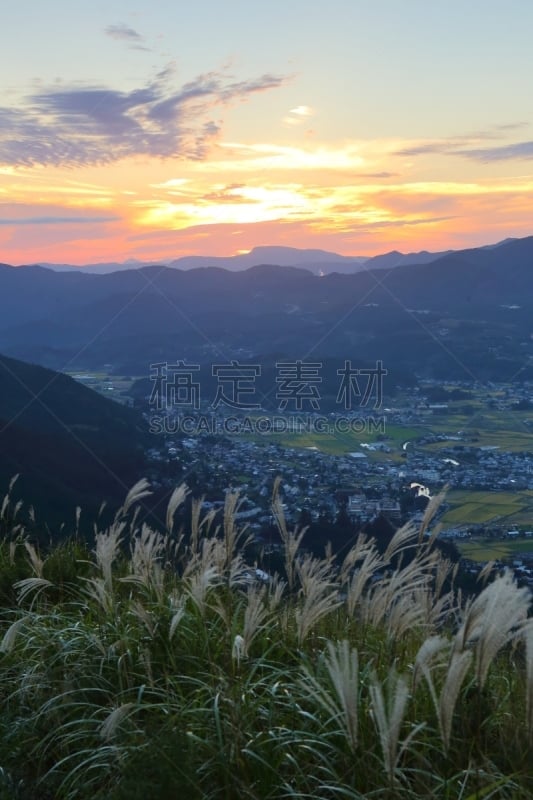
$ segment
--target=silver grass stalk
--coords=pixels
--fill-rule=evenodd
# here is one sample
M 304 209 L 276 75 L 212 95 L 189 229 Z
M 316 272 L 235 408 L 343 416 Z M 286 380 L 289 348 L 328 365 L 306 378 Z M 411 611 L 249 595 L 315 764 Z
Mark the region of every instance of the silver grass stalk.
M 437 708 L 437 697 L 432 677 L 431 671 L 435 664 L 437 656 L 442 656 L 444 649 L 449 650 L 450 644 L 448 639 L 442 636 L 429 636 L 422 644 L 416 656 L 413 673 L 413 690 L 417 689 L 421 674 L 425 677 L 436 708 Z
M 236 545 L 238 540 L 238 534 L 236 526 L 235 517 L 240 501 L 238 491 L 229 491 L 226 493 L 223 514 L 223 523 L 224 539 L 226 551 L 226 566 L 228 566 L 235 554 Z
M 358 708 L 359 692 L 358 655 L 356 649 L 350 649 L 349 643 L 345 640 L 336 644 L 327 642 L 328 652 L 325 662 L 333 690 L 321 682 L 304 666 L 303 677 L 299 683 L 306 696 L 310 698 L 330 715 L 331 719 L 340 724 L 349 746 L 352 752 L 356 752 L 358 740 Z
M 0 520 L 6 518 L 6 513 L 10 505 L 11 501 L 11 493 L 15 484 L 19 477 L 19 474 L 15 474 L 10 480 L 7 492 L 3 499 L 2 505 L 0 509 Z
M 143 478 L 134 485 L 127 495 L 123 507 L 119 509 L 118 516 L 126 515 L 132 506 L 138 503 L 146 497 L 152 494 L 149 482 L 147 479 Z
M 453 591 L 436 598 L 429 594 L 426 595 L 428 602 L 426 622 L 431 629 L 439 628 L 458 608 Z
M 426 507 L 421 524 L 419 529 L 418 538 L 420 544 L 423 540 L 426 532 L 435 515 L 445 498 L 449 487 L 446 485 L 442 491 L 432 497 Z M 433 543 L 438 533 L 438 528 L 429 538 L 427 542 L 427 546 L 430 547 Z
M 106 583 L 105 578 L 91 578 L 89 579 L 83 578 L 85 585 L 83 591 L 83 593 L 98 604 L 107 613 L 112 613 L 114 602 L 112 587 Z
M 490 559 L 484 566 L 481 570 L 478 575 L 478 582 L 482 583 L 486 583 L 486 582 L 490 576 L 495 565 L 495 561 Z
M 268 607 L 270 612 L 275 612 L 279 607 L 283 598 L 287 584 L 280 578 L 278 574 L 275 574 L 269 584 L 268 601 Z
M 372 704 L 373 717 L 379 736 L 382 752 L 383 764 L 390 783 L 394 782 L 400 753 L 400 733 L 406 710 L 409 696 L 408 684 L 405 677 L 398 675 L 394 667 L 389 672 L 387 679 L 386 699 L 381 683 L 374 672 L 369 688 Z
M 452 727 L 453 716 L 456 704 L 462 685 L 470 667 L 472 660 L 472 651 L 467 651 L 459 652 L 455 651 L 452 654 L 445 681 L 441 691 L 438 707 L 438 720 L 445 752 L 449 749 Z
M 157 625 L 154 614 L 147 609 L 141 602 L 140 600 L 136 600 L 131 603 L 130 608 L 131 613 L 143 624 L 151 638 L 154 637 Z
M 168 637 L 169 641 L 171 641 L 175 634 L 178 628 L 181 621 L 185 614 L 185 602 L 184 598 L 180 598 L 178 602 L 177 608 L 175 610 L 170 623 Z
M 329 587 L 334 585 L 334 578 L 331 565 L 328 561 L 315 558 L 314 556 L 307 554 L 296 562 L 295 566 L 301 589 L 302 594 L 306 595 L 315 590 L 315 586 L 317 582 L 321 585 Z
M 329 565 L 309 557 L 297 563 L 299 577 L 302 584 L 299 594 L 303 597 L 303 601 L 295 610 L 294 617 L 296 625 L 298 642 L 300 647 L 311 631 L 322 618 L 335 610 L 341 605 L 337 588 L 333 588 Z
M 421 601 L 421 595 L 425 596 L 426 592 L 412 592 L 411 594 L 403 593 L 389 608 L 386 620 L 387 626 L 387 635 L 392 640 L 400 640 L 410 631 L 420 628 L 427 628 L 427 615 L 424 606 Z
M 526 675 L 526 723 L 530 741 L 533 742 L 533 621 L 530 620 L 525 627 L 524 635 L 525 641 Z
M 520 634 L 526 622 L 530 600 L 530 593 L 527 587 L 518 588 L 510 571 L 506 570 L 503 574 L 486 587 L 467 609 L 466 618 L 455 639 L 456 649 L 463 650 L 473 640 L 475 644 L 476 666 L 476 679 L 481 689 L 484 686 L 490 666 L 496 655 L 504 645 Z
M 201 497 L 193 500 L 191 507 L 191 525 L 190 548 L 193 553 L 198 553 L 198 547 L 200 531 L 200 518 L 203 501 Z
M 241 554 L 237 554 L 226 566 L 226 578 L 227 582 L 230 587 L 238 587 L 249 580 L 249 568 Z
M 166 520 L 166 529 L 169 534 L 171 534 L 173 529 L 175 513 L 185 500 L 189 492 L 188 487 L 184 484 L 182 484 L 175 488 L 171 496 L 167 507 Z
M 53 586 L 53 583 L 41 577 L 31 577 L 14 583 L 14 587 L 17 591 L 17 601 L 19 604 L 24 602 L 30 595 L 33 595 L 32 605 L 40 594 L 47 588 Z
M 6 494 L 3 499 L 2 505 L 0 508 L 0 520 L 6 518 L 6 513 L 10 503 L 10 498 L 9 494 Z
M 112 570 L 113 564 L 119 554 L 122 537 L 126 524 L 125 522 L 115 522 L 107 531 L 95 533 L 95 549 L 96 563 L 102 574 L 107 589 L 110 590 L 112 585 Z
M 215 567 L 208 567 L 203 570 L 195 573 L 188 578 L 185 584 L 185 592 L 191 599 L 203 616 L 206 609 L 206 602 L 209 591 L 219 579 L 219 574 Z
M 189 556 L 184 566 L 183 573 L 183 578 L 186 579 L 194 575 L 195 573 L 200 572 L 208 568 L 215 568 L 217 561 L 214 553 L 215 547 L 220 547 L 220 543 L 214 538 L 204 538 L 201 543 L 199 550 L 194 552 L 190 551 Z
M 266 589 L 263 587 L 257 588 L 252 586 L 247 593 L 247 603 L 244 614 L 243 631 L 242 636 L 246 653 L 248 653 L 252 643 L 256 636 L 265 626 L 267 620 L 270 616 L 270 612 L 268 608 L 265 604 Z
M 119 706 L 111 711 L 102 724 L 99 731 L 101 738 L 107 741 L 112 740 L 121 724 L 127 717 L 135 706 L 134 702 L 129 702 Z
M 350 548 L 343 561 L 339 574 L 339 582 L 343 585 L 349 581 L 352 571 L 356 564 L 363 561 L 367 556 L 369 552 L 375 552 L 375 545 L 374 540 L 368 540 L 366 534 L 360 533 L 354 545 Z
M 361 565 L 354 573 L 347 587 L 346 605 L 349 615 L 353 616 L 356 607 L 359 602 L 367 583 L 377 570 L 378 570 L 384 565 L 381 557 L 377 550 L 372 549 L 367 552 Z
M 274 483 L 272 505 L 272 512 L 284 546 L 285 568 L 289 589 L 292 590 L 295 585 L 295 559 L 303 538 L 306 532 L 307 528 L 305 527 L 300 530 L 297 526 L 291 533 L 287 528 L 283 506 L 279 491 L 281 478 L 277 477 Z
M 8 654 L 12 651 L 19 632 L 26 621 L 26 617 L 21 617 L 11 624 L 4 635 L 1 643 L 0 644 L 0 652 Z
M 412 523 L 409 522 L 396 530 L 383 556 L 384 562 L 390 562 L 391 559 L 405 548 L 411 546 L 418 534 L 416 529 Z
M 328 657 L 326 661 L 326 666 L 331 680 L 342 712 L 340 716 L 348 743 L 352 752 L 356 751 L 358 740 L 358 713 L 359 691 L 358 653 L 356 649 L 351 649 L 348 641 L 344 640 L 336 645 L 328 641 Z
M 9 561 L 10 565 L 14 565 L 15 562 L 16 552 L 19 543 L 16 539 L 9 541 Z
M 236 662 L 238 667 L 242 659 L 247 658 L 248 654 L 245 640 L 242 635 L 237 634 L 234 638 L 232 648 L 232 660 Z
M 406 594 L 410 596 L 415 591 L 429 588 L 431 581 L 431 573 L 429 569 L 435 560 L 432 555 L 419 556 L 412 562 L 402 569 L 397 569 L 377 582 L 365 598 L 364 610 L 366 622 L 375 625 L 381 624 L 394 605 Z
M 435 586 L 435 593 L 437 597 L 441 595 L 445 582 L 452 574 L 455 564 L 448 559 L 444 558 L 440 558 L 436 563 Z
M 139 534 L 135 535 L 130 543 L 131 553 L 131 559 L 130 564 L 131 576 L 122 579 L 122 581 L 134 580 L 139 582 L 148 589 L 153 589 L 160 602 L 163 598 L 164 590 L 164 572 L 161 562 L 168 546 L 168 538 L 153 530 L 144 523 Z
M 210 608 L 212 610 L 218 615 L 223 622 L 227 631 L 232 634 L 234 629 L 234 622 L 232 605 L 228 603 L 220 595 L 215 595 L 211 603 Z
M 43 577 L 43 571 L 44 563 L 31 543 L 26 541 L 24 542 L 24 546 L 28 554 L 31 567 L 36 577 L 41 578 Z

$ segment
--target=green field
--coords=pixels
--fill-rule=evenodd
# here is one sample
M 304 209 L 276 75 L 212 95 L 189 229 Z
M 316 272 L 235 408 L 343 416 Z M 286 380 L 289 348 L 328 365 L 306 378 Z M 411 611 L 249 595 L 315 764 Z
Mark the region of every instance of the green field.
M 533 553 L 533 540 L 520 538 L 519 540 L 505 540 L 475 539 L 458 543 L 458 546 L 462 556 L 475 561 L 504 560 L 508 560 L 522 553 Z
M 453 408 L 448 415 L 434 415 L 428 418 L 427 428 L 433 433 L 455 435 L 459 431 L 464 432 L 465 438 L 463 442 L 451 441 L 439 442 L 425 446 L 430 451 L 457 445 L 481 447 L 486 446 L 496 446 L 506 452 L 533 451 L 533 426 L 532 421 L 533 415 L 532 411 L 518 411 L 512 410 L 502 411 L 483 408 L 479 413 L 469 416 L 453 413 Z
M 533 528 L 533 492 L 529 491 L 517 492 L 487 492 L 465 491 L 451 491 L 446 498 L 451 507 L 441 518 L 441 522 L 446 525 L 496 523 L 500 522 L 505 525 L 525 525 Z
M 332 455 L 345 455 L 352 452 L 362 452 L 369 458 L 375 460 L 396 460 L 401 459 L 402 445 L 405 440 L 419 437 L 422 429 L 413 427 L 409 428 L 395 425 L 386 425 L 383 444 L 392 449 L 390 453 L 377 452 L 365 450 L 360 447 L 361 443 L 373 443 L 379 440 L 380 431 L 348 432 L 306 432 L 286 434 L 274 434 L 255 437 L 258 441 L 270 441 L 286 447 L 309 448 L 313 447 L 324 453 Z

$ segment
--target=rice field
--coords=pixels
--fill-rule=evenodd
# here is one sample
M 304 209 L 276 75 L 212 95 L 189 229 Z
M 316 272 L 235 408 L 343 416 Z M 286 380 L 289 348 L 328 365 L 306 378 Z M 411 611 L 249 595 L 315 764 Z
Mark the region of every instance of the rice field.
M 523 553 L 531 553 L 533 556 L 533 540 L 520 538 L 519 540 L 507 540 L 475 539 L 457 542 L 461 555 L 474 561 L 487 562 L 485 561 L 496 560 L 508 561 L 518 557 Z
M 510 526 L 521 524 L 533 526 L 533 492 L 529 491 L 516 492 L 452 491 L 447 496 L 447 502 L 452 506 L 442 517 L 441 521 L 445 525 L 451 525 L 499 523 L 503 525 Z

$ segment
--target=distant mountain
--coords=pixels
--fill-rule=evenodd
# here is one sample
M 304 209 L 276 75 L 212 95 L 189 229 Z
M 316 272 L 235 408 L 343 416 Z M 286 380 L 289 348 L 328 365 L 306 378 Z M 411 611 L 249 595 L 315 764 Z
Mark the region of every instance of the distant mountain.
M 257 246 L 247 253 L 229 257 L 203 256 L 188 256 L 169 261 L 168 267 L 183 270 L 216 267 L 231 271 L 241 271 L 260 264 L 269 264 L 281 266 L 295 266 L 310 270 L 316 274 L 327 273 L 335 271 L 349 273 L 356 272 L 367 259 L 363 257 L 347 257 L 328 251 L 277 246 Z M 72 265 L 43 263 L 39 265 L 55 271 L 75 271 L 96 274 L 101 274 L 156 265 L 161 262 L 140 262 L 133 259 L 122 263 L 108 263 L 90 264 L 78 267 Z
M 357 272 L 366 261 L 366 257 L 349 257 L 326 251 L 314 249 L 299 249 L 290 247 L 272 246 L 260 246 L 253 248 L 250 252 L 231 257 L 210 257 L 194 256 L 180 258 L 170 262 L 169 266 L 181 269 L 190 269 L 213 266 L 232 271 L 241 271 L 260 264 L 297 267 L 308 270 L 316 274 L 335 272 L 341 272 L 352 273 Z
M 33 504 L 39 518 L 45 517 L 57 525 L 64 521 L 73 522 L 75 507 L 79 505 L 90 515 L 95 515 L 102 501 L 106 499 L 111 506 L 116 506 L 124 497 L 131 485 L 143 475 L 144 452 L 148 439 L 143 419 L 138 413 L 103 397 L 66 376 L 35 365 L 0 356 L 0 497 L 14 475 L 19 473 L 15 496 Z
M 239 271 L 213 266 L 183 270 L 158 265 L 100 275 L 77 272 L 58 273 L 41 267 L 0 267 L 0 352 L 62 370 L 68 364 L 83 368 L 112 364 L 116 370 L 138 375 L 147 374 L 151 363 L 179 358 L 202 364 L 234 358 L 260 359 L 274 353 L 289 357 L 302 357 L 380 359 L 419 373 L 463 377 L 524 377 L 530 365 L 533 306 L 533 236 L 490 246 L 446 253 L 428 262 L 425 252 L 409 256 L 414 262 L 383 269 L 384 263 L 348 274 L 337 271 L 321 276 L 299 266 L 261 264 Z M 314 267 L 332 254 L 311 251 Z M 392 253 L 389 262 L 402 254 Z
M 333 273 L 351 274 L 370 269 L 391 269 L 405 265 L 429 264 L 455 252 L 470 252 L 449 250 L 436 252 L 422 251 L 406 254 L 396 250 L 372 257 L 360 256 L 346 256 L 318 249 L 302 249 L 280 246 L 258 246 L 246 253 L 228 257 L 206 256 L 187 256 L 172 260 L 164 265 L 172 268 L 186 271 L 195 269 L 215 267 L 230 271 L 243 271 L 258 265 L 294 266 L 321 276 Z M 97 263 L 78 266 L 42 262 L 38 265 L 57 272 L 74 272 L 94 274 L 105 274 L 153 266 L 161 266 L 163 262 L 155 261 L 144 262 L 132 259 L 122 262 Z M 509 238 L 501 242 L 476 248 L 480 250 L 493 250 L 518 240 Z
M 452 250 L 432 253 L 427 251 L 422 251 L 415 253 L 404 254 L 395 250 L 387 253 L 369 258 L 365 262 L 365 269 L 390 269 L 402 266 L 416 264 L 427 264 L 453 252 Z
M 41 262 L 37 265 L 58 272 L 65 272 L 76 271 L 100 274 L 106 274 L 112 272 L 134 269 L 158 263 L 156 262 L 145 262 L 134 259 L 129 259 L 123 262 L 101 262 L 79 266 L 68 264 L 58 264 L 46 262 Z

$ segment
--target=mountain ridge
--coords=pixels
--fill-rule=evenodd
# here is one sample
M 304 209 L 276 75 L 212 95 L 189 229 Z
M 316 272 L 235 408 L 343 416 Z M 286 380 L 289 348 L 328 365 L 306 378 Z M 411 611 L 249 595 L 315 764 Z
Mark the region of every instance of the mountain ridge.
M 300 267 L 260 264 L 242 271 L 230 271 L 218 266 L 184 270 L 158 265 L 100 275 L 77 272 L 59 273 L 36 266 L 0 269 L 0 350 L 12 357 L 35 361 L 60 370 L 73 363 L 78 368 L 95 368 L 107 363 L 123 374 L 144 374 L 152 362 L 182 358 L 204 363 L 223 353 L 229 358 L 260 358 L 275 351 L 294 358 L 310 351 L 325 357 L 348 357 L 355 347 L 365 347 L 365 358 L 393 358 L 410 370 L 436 369 L 435 353 L 441 357 L 446 347 L 434 348 L 444 338 L 457 352 L 460 363 L 492 362 L 490 374 L 497 374 L 502 358 L 511 376 L 518 368 L 518 360 L 529 352 L 533 311 L 533 236 L 486 247 L 447 252 L 431 262 L 400 265 L 390 269 L 364 269 L 352 274 L 336 272 L 320 276 Z M 455 374 L 448 358 L 447 375 Z M 478 326 L 471 342 L 473 325 Z
M 179 257 L 175 259 L 142 261 L 135 259 L 128 259 L 123 262 L 107 262 L 88 264 L 80 266 L 40 262 L 39 266 L 57 272 L 73 271 L 94 274 L 104 274 L 166 264 L 170 268 L 186 271 L 199 268 L 219 267 L 232 271 L 242 271 L 258 264 L 275 264 L 281 266 L 293 266 L 308 269 L 315 274 L 327 273 L 338 271 L 350 274 L 368 268 L 381 268 L 386 269 L 409 263 L 428 263 L 447 253 L 455 252 L 451 250 L 435 252 L 422 251 L 405 254 L 395 250 L 374 256 L 348 256 L 321 249 L 312 249 L 278 246 L 261 245 L 253 248 L 248 252 L 226 257 L 197 255 Z

